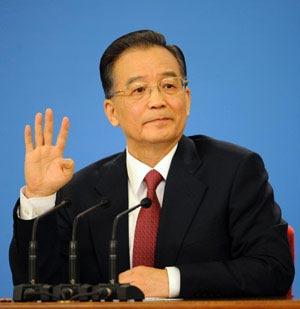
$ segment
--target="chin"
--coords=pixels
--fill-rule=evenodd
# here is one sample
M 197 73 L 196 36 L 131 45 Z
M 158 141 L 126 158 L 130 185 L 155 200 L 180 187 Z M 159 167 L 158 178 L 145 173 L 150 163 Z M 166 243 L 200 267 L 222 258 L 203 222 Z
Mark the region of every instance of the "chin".
M 148 134 L 143 140 L 147 143 L 155 144 L 166 143 L 172 143 L 178 139 L 176 135 L 172 134 L 168 134 L 161 132 L 160 132 L 153 134 Z

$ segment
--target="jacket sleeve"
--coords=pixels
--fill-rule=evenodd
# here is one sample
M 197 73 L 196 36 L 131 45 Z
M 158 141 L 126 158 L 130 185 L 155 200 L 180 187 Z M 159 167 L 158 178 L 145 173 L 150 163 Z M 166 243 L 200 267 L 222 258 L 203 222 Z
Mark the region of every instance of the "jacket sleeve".
M 287 224 L 282 221 L 280 208 L 274 201 L 273 192 L 268 180 L 268 176 L 261 158 L 257 154 L 248 153 L 241 161 L 237 168 L 231 189 L 228 205 L 228 231 L 231 241 L 231 258 L 227 260 L 181 265 L 175 265 L 179 268 L 181 275 L 181 289 L 180 296 L 185 298 L 222 297 L 257 297 L 282 296 L 286 294 L 292 283 L 294 275 L 294 266 L 290 253 L 287 238 Z

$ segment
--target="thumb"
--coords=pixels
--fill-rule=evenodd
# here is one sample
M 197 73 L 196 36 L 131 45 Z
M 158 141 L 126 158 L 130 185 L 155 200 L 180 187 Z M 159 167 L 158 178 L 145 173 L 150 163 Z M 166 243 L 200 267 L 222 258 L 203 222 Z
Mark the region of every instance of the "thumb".
M 72 159 L 68 158 L 69 159 L 63 159 L 61 163 L 62 168 L 66 169 L 70 169 L 73 170 L 74 168 L 75 163 L 74 162 Z

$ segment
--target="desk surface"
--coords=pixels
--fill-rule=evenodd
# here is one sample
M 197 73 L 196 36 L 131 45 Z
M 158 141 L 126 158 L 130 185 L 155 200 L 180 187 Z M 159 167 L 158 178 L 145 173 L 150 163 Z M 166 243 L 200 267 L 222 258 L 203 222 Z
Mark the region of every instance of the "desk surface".
M 156 308 L 177 309 L 194 309 L 198 308 L 221 309 L 235 309 L 239 308 L 244 309 L 273 309 L 278 308 L 283 309 L 300 308 L 300 300 L 210 300 L 205 300 L 201 301 L 162 301 L 140 302 L 68 302 L 28 303 L 4 302 L 0 302 L 0 309 L 7 308 L 36 309 L 54 309 L 75 308 L 81 309 L 85 308 L 92 309 L 90 308 L 108 309 L 113 308 L 130 309 L 139 308 L 152 309 Z

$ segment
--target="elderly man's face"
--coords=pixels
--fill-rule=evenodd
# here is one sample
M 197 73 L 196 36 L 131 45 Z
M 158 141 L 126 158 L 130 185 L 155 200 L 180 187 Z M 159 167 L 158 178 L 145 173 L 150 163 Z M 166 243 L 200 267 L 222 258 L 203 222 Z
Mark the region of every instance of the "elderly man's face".
M 113 70 L 114 88 L 113 90 L 115 94 L 110 100 L 105 100 L 105 111 L 110 122 L 115 126 L 119 125 L 122 129 L 126 137 L 129 150 L 141 150 L 141 147 L 146 147 L 152 144 L 162 144 L 171 145 L 176 143 L 182 135 L 190 108 L 190 90 L 180 85 L 180 89 L 174 93 L 170 90 L 172 85 L 167 82 L 175 78 L 178 83 L 181 77 L 179 65 L 175 57 L 166 49 L 158 47 L 131 49 L 125 52 L 121 56 L 116 62 Z M 160 89 L 155 86 L 160 84 Z M 166 84 L 161 82 L 162 80 L 166 81 Z

